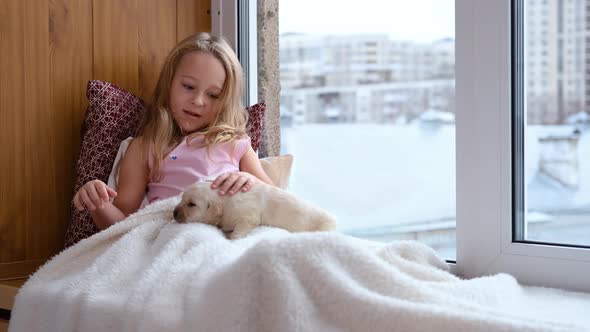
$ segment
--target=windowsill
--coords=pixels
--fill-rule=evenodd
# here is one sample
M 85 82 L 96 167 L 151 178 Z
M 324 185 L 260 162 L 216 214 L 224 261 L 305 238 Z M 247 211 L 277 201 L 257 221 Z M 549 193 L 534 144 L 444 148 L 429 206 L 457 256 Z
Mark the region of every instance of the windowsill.
M 13 306 L 14 300 L 17 293 L 20 288 L 26 281 L 26 279 L 16 279 L 12 280 L 0 281 L 0 309 L 11 310 Z

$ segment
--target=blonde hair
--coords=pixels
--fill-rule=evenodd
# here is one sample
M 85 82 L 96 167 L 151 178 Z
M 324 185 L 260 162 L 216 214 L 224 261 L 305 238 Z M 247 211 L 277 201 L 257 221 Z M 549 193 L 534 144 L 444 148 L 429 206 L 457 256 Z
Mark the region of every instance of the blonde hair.
M 160 179 L 163 158 L 170 149 L 181 142 L 183 134 L 180 128 L 173 118 L 170 109 L 170 92 L 173 78 L 183 56 L 193 52 L 204 52 L 212 55 L 222 63 L 226 76 L 219 98 L 219 108 L 213 121 L 209 126 L 187 136 L 187 143 L 198 135 L 204 135 L 204 144 L 208 147 L 214 144 L 234 141 L 246 136 L 246 130 L 247 114 L 242 104 L 243 80 L 242 68 L 237 57 L 231 48 L 223 38 L 204 33 L 198 33 L 183 40 L 170 52 L 163 66 L 149 106 L 140 130 L 144 151 L 151 150 L 152 165 L 149 179 L 156 180 Z

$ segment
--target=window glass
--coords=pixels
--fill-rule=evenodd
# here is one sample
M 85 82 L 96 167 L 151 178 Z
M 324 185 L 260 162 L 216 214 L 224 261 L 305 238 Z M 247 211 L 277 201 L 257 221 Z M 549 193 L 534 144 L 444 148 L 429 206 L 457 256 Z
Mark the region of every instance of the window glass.
M 525 24 L 524 29 L 525 47 L 529 50 L 524 52 L 525 76 L 525 100 L 526 124 L 524 132 L 524 174 L 526 214 L 524 231 L 520 234 L 521 239 L 529 241 L 576 245 L 590 245 L 590 114 L 590 85 L 586 84 L 590 79 L 590 56 L 586 43 L 590 34 L 590 0 L 553 1 L 524 0 Z
M 430 245 L 447 259 L 455 259 L 455 75 L 454 0 L 381 1 L 367 0 L 362 4 L 342 1 L 281 0 L 280 12 L 281 128 L 281 153 L 291 153 L 296 158 L 289 189 L 331 212 L 338 218 L 340 231 L 355 236 L 375 240 L 416 239 Z

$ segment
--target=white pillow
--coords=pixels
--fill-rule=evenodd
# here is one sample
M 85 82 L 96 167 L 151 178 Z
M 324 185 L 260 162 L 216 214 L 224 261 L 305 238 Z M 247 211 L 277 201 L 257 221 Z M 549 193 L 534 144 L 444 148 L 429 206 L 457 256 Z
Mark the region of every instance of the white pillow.
M 128 137 L 127 139 L 123 140 L 120 144 L 116 157 L 114 161 L 112 169 L 108 179 L 107 185 L 116 191 L 117 189 L 119 166 L 120 161 L 125 153 L 129 145 L 133 139 L 133 137 Z
M 119 166 L 120 162 L 133 138 L 134 137 L 129 137 L 122 141 L 120 145 L 115 159 L 113 165 L 111 172 L 108 179 L 107 185 L 114 190 L 117 191 L 117 187 L 119 171 Z M 140 206 L 140 209 L 144 207 L 149 204 L 149 199 L 148 201 L 147 195 L 145 195 Z M 113 198 L 110 198 L 111 202 L 113 201 Z
M 265 172 L 270 178 L 273 181 L 274 185 L 282 189 L 288 189 L 290 176 L 291 174 L 294 157 L 290 154 L 286 154 L 273 157 L 268 157 L 260 159 L 261 164 Z
M 260 159 L 261 164 L 265 172 L 277 187 L 284 189 L 288 189 L 289 180 L 291 173 L 294 158 L 292 154 L 282 155 L 273 157 L 269 157 Z M 133 139 L 133 137 L 129 137 L 121 142 L 108 180 L 107 185 L 116 191 L 117 187 L 119 170 L 119 164 L 129 145 Z M 149 203 L 145 196 L 140 207 L 141 208 Z

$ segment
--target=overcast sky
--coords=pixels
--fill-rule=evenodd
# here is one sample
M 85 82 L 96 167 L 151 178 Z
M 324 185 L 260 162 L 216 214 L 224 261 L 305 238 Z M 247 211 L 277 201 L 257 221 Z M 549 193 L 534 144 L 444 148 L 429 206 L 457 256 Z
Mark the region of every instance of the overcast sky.
M 279 27 L 281 33 L 294 32 L 332 34 L 387 33 L 392 39 L 401 40 L 428 41 L 449 37 L 454 37 L 454 0 L 313 0 L 279 0 Z

